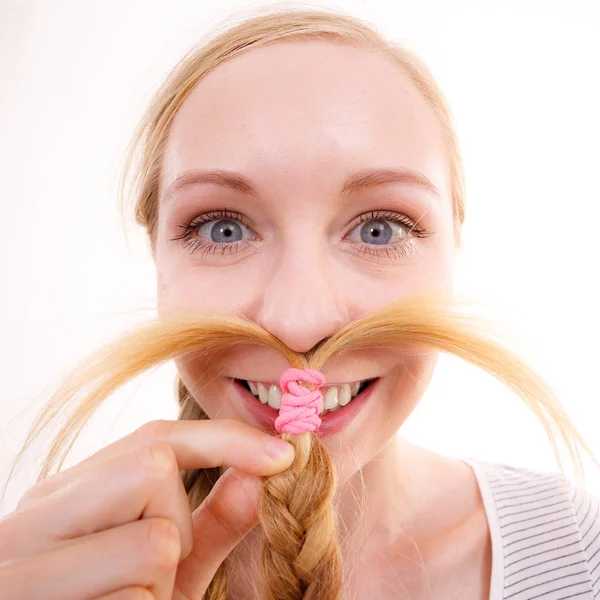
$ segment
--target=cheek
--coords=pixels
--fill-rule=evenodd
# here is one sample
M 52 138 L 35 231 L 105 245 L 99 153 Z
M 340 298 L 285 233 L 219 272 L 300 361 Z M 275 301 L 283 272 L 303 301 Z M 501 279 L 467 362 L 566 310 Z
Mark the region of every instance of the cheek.
M 371 419 L 370 426 L 373 438 L 377 440 L 377 431 L 386 438 L 394 435 L 408 419 L 424 395 L 433 377 L 439 356 L 438 352 L 419 349 L 414 350 L 404 349 L 401 353 L 401 360 L 398 365 L 389 375 L 390 379 L 381 400 L 377 405 L 378 417 Z
M 238 418 L 231 409 L 231 403 L 227 401 L 224 381 L 208 371 L 206 362 L 192 355 L 178 357 L 174 359 L 177 370 L 184 384 L 195 400 L 208 416 L 210 418 Z
M 451 292 L 453 287 L 455 259 L 455 250 L 452 236 L 449 231 L 444 231 L 435 238 L 422 259 L 416 265 L 410 276 L 405 279 L 406 295 L 425 292 L 427 290 L 434 290 L 442 292 Z
M 450 245 L 446 246 L 444 242 L 440 239 L 438 244 L 433 245 L 419 260 L 400 268 L 394 268 L 383 272 L 363 273 L 358 274 L 356 280 L 346 287 L 350 290 L 348 297 L 353 308 L 353 313 L 357 317 L 377 310 L 390 303 L 405 299 L 413 295 L 430 292 L 435 294 L 452 295 L 454 283 L 454 248 Z M 355 290 L 362 290 L 361 294 Z
M 237 312 L 245 303 L 253 291 L 244 278 L 235 274 L 232 269 L 224 269 L 177 264 L 165 265 L 157 264 L 157 298 L 159 307 L 174 306 L 186 307 L 198 309 L 202 308 L 227 313 Z

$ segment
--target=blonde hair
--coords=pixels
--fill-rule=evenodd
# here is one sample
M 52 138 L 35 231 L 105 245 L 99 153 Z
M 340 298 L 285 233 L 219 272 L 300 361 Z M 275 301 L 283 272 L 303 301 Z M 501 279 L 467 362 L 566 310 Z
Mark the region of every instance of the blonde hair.
M 262 344 L 281 353 L 293 367 L 320 369 L 335 356 L 360 349 L 416 347 L 420 349 L 450 353 L 487 371 L 518 394 L 544 425 L 562 472 L 563 468 L 556 440 L 556 432 L 565 444 L 580 477 L 582 471 L 580 448 L 593 455 L 544 381 L 511 352 L 501 346 L 479 318 L 462 313 L 457 303 L 435 295 L 420 295 L 392 304 L 349 324 L 317 348 L 309 357 L 294 352 L 265 330 L 249 320 L 205 311 L 171 310 L 125 334 L 84 360 L 64 381 L 37 418 L 12 468 L 42 431 L 79 398 L 79 402 L 55 438 L 38 477 L 38 482 L 48 476 L 55 465 L 59 470 L 78 435 L 102 402 L 123 384 L 151 368 L 191 351 L 209 358 L 240 343 Z M 425 65 L 408 51 L 384 40 L 371 26 L 355 18 L 321 10 L 291 10 L 258 16 L 241 22 L 191 51 L 173 70 L 155 96 L 134 137 L 123 181 L 130 177 L 135 153 L 139 150 L 139 162 L 131 180 L 137 197 L 135 213 L 137 222 L 146 228 L 154 253 L 162 154 L 174 115 L 194 86 L 216 66 L 250 48 L 281 39 L 329 39 L 377 48 L 392 57 L 410 76 L 438 117 L 447 152 L 452 179 L 452 199 L 457 241 L 464 216 L 463 170 L 450 114 L 443 96 Z M 343 574 L 334 513 L 335 472 L 332 461 L 318 435 L 281 435 L 296 447 L 295 461 L 286 472 L 265 479 L 259 514 L 263 538 L 261 573 L 265 596 L 271 600 L 309 598 L 337 599 L 341 597 Z M 201 504 L 222 472 L 219 468 L 181 471 L 192 511 Z M 176 389 L 180 405 L 180 419 L 199 420 L 208 418 L 179 377 Z M 216 573 L 204 598 L 223 600 L 228 596 L 226 559 Z
M 378 50 L 390 58 L 405 72 L 428 103 L 438 120 L 441 136 L 446 149 L 451 179 L 451 199 L 455 226 L 454 230 L 456 243 L 460 246 L 460 227 L 464 221 L 465 211 L 464 171 L 450 109 L 444 96 L 427 66 L 413 53 L 399 45 L 388 42 L 372 25 L 346 14 L 316 10 L 287 10 L 279 12 L 271 12 L 245 20 L 191 49 L 174 68 L 156 94 L 132 139 L 123 177 L 120 198 L 126 197 L 123 191 L 129 183 L 137 200 L 135 211 L 136 222 L 147 230 L 152 251 L 155 247 L 160 185 L 161 158 L 175 114 L 193 88 L 205 76 L 220 64 L 250 49 L 281 40 L 329 40 Z M 135 154 L 139 149 L 140 159 L 136 169 L 132 171 Z

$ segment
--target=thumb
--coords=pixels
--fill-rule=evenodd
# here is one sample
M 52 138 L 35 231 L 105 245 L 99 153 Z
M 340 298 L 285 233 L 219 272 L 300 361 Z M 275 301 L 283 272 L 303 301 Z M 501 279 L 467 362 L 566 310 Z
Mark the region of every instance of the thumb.
M 192 513 L 193 533 L 193 547 L 191 553 L 179 563 L 173 595 L 173 600 L 181 600 L 185 598 L 202 598 L 216 571 L 225 558 L 250 530 L 254 528 L 258 522 L 258 506 L 262 483 L 260 477 L 242 472 L 230 467 L 219 479 L 204 502 Z

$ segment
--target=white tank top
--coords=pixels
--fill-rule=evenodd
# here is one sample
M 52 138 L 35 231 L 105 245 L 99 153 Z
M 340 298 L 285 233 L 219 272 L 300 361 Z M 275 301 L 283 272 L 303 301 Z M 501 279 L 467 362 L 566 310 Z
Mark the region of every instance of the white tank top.
M 535 471 L 503 464 L 481 461 L 471 457 L 462 460 L 474 470 L 484 503 L 492 541 L 492 568 L 490 600 L 592 600 L 600 598 L 600 499 L 571 482 L 565 486 L 559 473 Z

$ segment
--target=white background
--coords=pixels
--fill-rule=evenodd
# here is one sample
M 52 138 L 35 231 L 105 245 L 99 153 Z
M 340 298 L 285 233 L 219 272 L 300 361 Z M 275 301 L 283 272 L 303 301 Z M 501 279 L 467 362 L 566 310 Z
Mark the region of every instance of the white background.
M 155 298 L 153 266 L 143 233 L 129 222 L 124 229 L 117 209 L 116 184 L 126 142 L 152 91 L 198 36 L 239 7 L 253 6 L 252 2 L 147 1 L 45 1 L 0 3 L 0 225 L 0 484 L 3 488 L 9 466 L 34 415 L 73 363 L 141 317 L 138 309 L 152 307 Z M 457 269 L 457 291 L 491 306 L 490 314 L 503 325 L 507 340 L 552 384 L 596 454 L 600 456 L 600 404 L 598 352 L 600 291 L 600 197 L 598 177 L 600 161 L 600 3 L 579 1 L 371 0 L 328 3 L 375 22 L 383 33 L 415 50 L 431 67 L 451 103 L 457 121 L 468 177 L 467 217 L 463 249 Z M 452 357 L 443 357 L 430 388 L 402 432 L 416 442 L 443 453 L 542 469 L 557 467 L 541 426 L 518 399 L 494 379 Z M 174 367 L 168 365 L 133 382 L 110 399 L 76 445 L 67 464 L 72 464 L 154 418 L 177 418 L 173 389 Z M 9 512 L 35 477 L 36 458 L 47 447 L 41 444 L 9 488 L 0 512 Z M 600 493 L 599 471 L 587 466 L 587 488 Z

